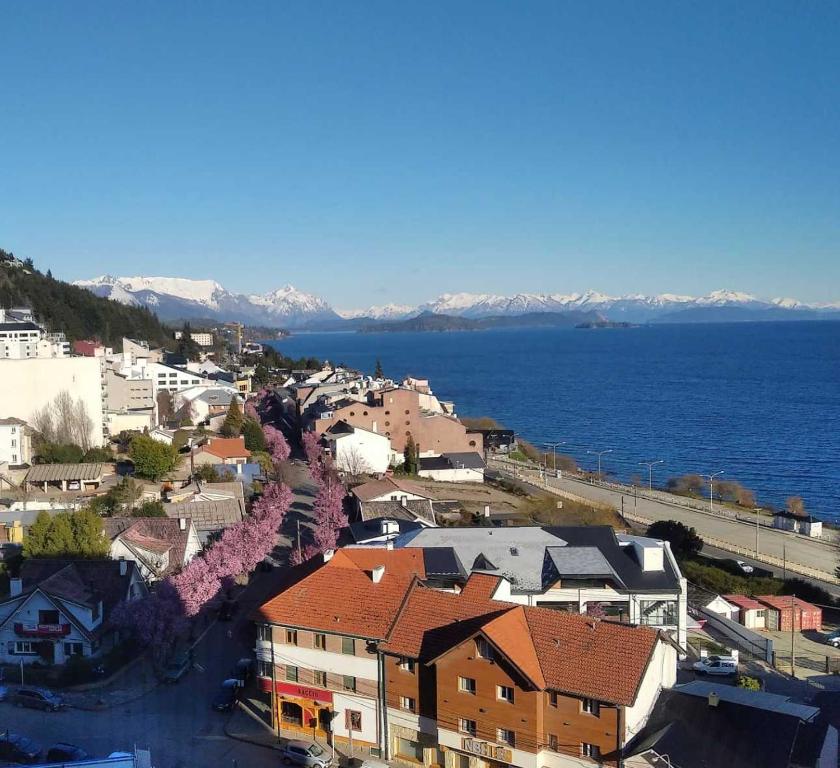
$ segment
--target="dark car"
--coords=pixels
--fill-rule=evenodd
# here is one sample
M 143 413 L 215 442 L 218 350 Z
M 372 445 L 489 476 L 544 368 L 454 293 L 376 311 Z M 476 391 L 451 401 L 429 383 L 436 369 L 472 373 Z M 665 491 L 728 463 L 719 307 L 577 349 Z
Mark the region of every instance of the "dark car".
M 232 600 L 225 600 L 222 604 L 219 610 L 218 619 L 221 621 L 231 621 L 238 607 L 238 603 Z
M 27 737 L 16 733 L 6 731 L 0 733 L 0 760 L 28 764 L 33 764 L 38 762 L 42 753 L 42 749 L 40 745 Z
M 63 699 L 46 688 L 28 688 L 24 687 L 17 690 L 10 697 L 11 702 L 18 706 L 40 709 L 47 711 L 57 711 L 63 707 Z
M 90 758 L 90 755 L 77 746 L 65 743 L 58 743 L 53 745 L 48 749 L 46 757 L 47 762 L 71 762 L 82 761 Z
M 242 685 L 246 684 L 250 679 L 252 677 L 254 664 L 253 659 L 247 658 L 241 658 L 235 664 L 231 672 L 231 677 L 241 682 Z
M 236 679 L 227 679 L 222 683 L 219 691 L 213 700 L 212 705 L 213 709 L 220 712 L 229 711 L 233 708 L 237 699 L 237 693 L 240 686 L 240 681 Z

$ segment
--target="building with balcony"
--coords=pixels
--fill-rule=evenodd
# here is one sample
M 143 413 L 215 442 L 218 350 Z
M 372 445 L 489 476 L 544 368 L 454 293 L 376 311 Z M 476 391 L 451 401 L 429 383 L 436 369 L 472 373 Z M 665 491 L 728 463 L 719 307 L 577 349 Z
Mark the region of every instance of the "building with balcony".
M 119 602 L 143 598 L 148 592 L 138 569 L 130 561 L 96 560 L 33 559 L 24 561 L 19 577 L 10 579 L 10 597 L 0 604 L 0 662 L 16 664 L 39 661 L 48 664 L 62 664 L 73 655 L 95 656 L 111 648 L 118 638 L 109 622 L 111 612 Z
M 323 561 L 311 560 L 291 572 L 286 586 L 256 612 L 258 677 L 269 701 L 276 728 L 313 738 L 330 738 L 403 765 L 451 768 L 494 768 L 499 765 L 548 768 L 619 762 L 632 735 L 644 726 L 661 690 L 675 683 L 677 647 L 668 632 L 497 599 L 503 577 L 484 573 L 471 574 L 459 590 L 440 590 L 440 576 L 451 571 L 451 561 L 433 549 L 360 547 L 328 552 Z

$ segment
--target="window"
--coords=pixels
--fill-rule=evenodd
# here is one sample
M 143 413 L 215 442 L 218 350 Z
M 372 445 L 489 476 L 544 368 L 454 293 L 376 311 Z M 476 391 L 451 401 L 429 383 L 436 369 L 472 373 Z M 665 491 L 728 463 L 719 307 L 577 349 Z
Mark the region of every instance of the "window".
M 285 636 L 287 644 L 297 645 L 297 631 L 292 629 L 286 629 Z
M 416 703 L 415 699 L 410 697 L 400 696 L 400 708 L 407 711 L 414 713 L 416 710 Z
M 558 693 L 551 691 L 548 693 L 549 703 L 550 706 L 556 708 L 558 705 Z
M 356 678 L 353 676 L 343 676 L 343 690 L 347 691 L 356 692 Z
M 39 615 L 38 624 L 45 624 L 54 625 L 59 624 L 59 611 L 55 610 L 39 610 Z
M 362 727 L 362 713 L 359 711 L 349 710 L 345 710 L 345 725 L 348 730 L 353 731 L 361 731 Z
M 596 760 L 600 760 L 600 748 L 596 745 L 588 743 L 581 743 L 581 752 L 582 756 L 591 758 Z
M 643 600 L 639 602 L 641 610 L 639 623 L 643 625 L 664 626 L 674 626 L 678 624 L 677 613 L 677 605 L 676 601 L 652 600 Z
M 399 756 L 414 761 L 423 763 L 423 748 L 419 743 L 408 739 L 397 737 L 397 747 L 396 751 Z
M 513 687 L 497 685 L 497 699 L 513 704 L 514 702 L 514 691 Z
M 298 667 L 289 665 L 286 665 L 285 672 L 286 680 L 290 682 L 298 682 Z
M 475 679 L 471 678 L 462 677 L 458 676 L 458 687 L 459 691 L 468 693 L 474 695 L 476 694 L 476 683 Z
M 548 734 L 548 747 L 553 751 L 558 751 L 559 741 L 557 735 L 553 734 Z
M 314 684 L 319 687 L 326 688 L 327 686 L 327 672 L 315 670 L 313 673 Z
M 326 635 L 322 633 L 314 633 L 314 646 L 316 649 L 325 650 L 326 648 Z
M 69 657 L 75 655 L 83 656 L 83 644 L 79 642 L 65 642 L 64 645 L 64 653 L 65 657 Z
M 400 659 L 399 666 L 402 671 L 405 671 L 413 674 L 415 671 L 415 660 L 410 658 L 404 657 Z
M 599 702 L 592 699 L 583 699 L 581 705 L 581 711 L 585 713 L 593 715 L 597 717 L 600 715 L 600 706 Z
M 355 642 L 354 638 L 350 638 L 344 637 L 342 640 L 342 653 L 348 655 L 355 655 Z
M 271 642 L 271 625 L 260 624 L 258 628 L 258 640 Z
M 500 743 L 506 744 L 512 747 L 515 745 L 515 731 L 499 728 L 496 730 L 496 740 Z
M 475 736 L 477 731 L 476 727 L 476 723 L 474 720 L 459 718 L 459 731 L 470 735 Z
M 272 678 L 272 667 L 270 662 L 266 661 L 258 660 L 257 663 L 257 677 Z
M 488 660 L 492 660 L 494 658 L 493 649 L 486 639 L 482 637 L 478 637 L 475 642 L 476 648 L 476 655 L 480 658 Z
M 36 654 L 35 645 L 32 641 L 16 641 L 14 644 L 14 654 L 25 655 Z
M 759 619 L 765 619 L 766 617 L 766 610 L 764 609 L 758 609 L 760 610 L 756 610 L 756 618 Z

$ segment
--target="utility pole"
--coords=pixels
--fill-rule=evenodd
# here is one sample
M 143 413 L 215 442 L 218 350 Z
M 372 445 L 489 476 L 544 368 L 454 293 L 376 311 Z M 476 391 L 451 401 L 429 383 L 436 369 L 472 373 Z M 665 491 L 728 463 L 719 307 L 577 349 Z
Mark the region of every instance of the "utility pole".
M 560 441 L 556 442 L 545 442 L 543 446 L 552 448 L 553 452 L 553 469 L 555 477 L 557 476 L 556 453 L 556 447 L 560 445 L 564 445 L 566 441 Z
M 297 532 L 297 547 L 299 559 L 302 561 L 301 539 L 300 526 L 300 519 L 298 518 L 296 522 Z
M 795 660 L 794 656 L 795 648 L 795 634 L 794 630 L 795 626 L 795 596 L 791 594 L 791 676 L 795 678 L 796 677 L 795 670 Z
M 713 482 L 714 478 L 724 473 L 724 469 L 719 471 L 711 474 L 706 474 L 701 476 L 709 478 L 709 505 L 710 513 L 713 514 Z
M 664 463 L 664 460 L 657 460 L 655 461 L 645 461 L 639 462 L 639 465 L 647 466 L 649 471 L 649 490 L 652 490 L 652 472 L 653 466 L 659 464 Z
M 589 453 L 597 455 L 598 459 L 598 481 L 600 482 L 602 477 L 601 468 L 601 459 L 602 455 L 609 453 L 613 451 L 613 449 L 608 449 L 600 451 L 587 450 L 588 455 Z
M 759 550 L 759 526 L 760 528 L 759 519 L 759 515 L 761 511 L 761 508 L 755 508 L 756 516 L 756 523 L 755 546 L 755 556 L 758 560 Z

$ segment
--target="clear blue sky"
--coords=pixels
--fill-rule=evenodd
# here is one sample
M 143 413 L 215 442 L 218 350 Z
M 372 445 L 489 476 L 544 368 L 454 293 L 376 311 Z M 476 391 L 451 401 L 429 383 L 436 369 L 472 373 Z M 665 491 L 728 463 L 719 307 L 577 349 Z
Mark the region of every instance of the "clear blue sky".
M 511 291 L 704 292 L 721 287 L 820 301 L 840 300 L 840 7 L 831 3 L 430 2 L 62 2 L 7 1 L 0 5 L 0 245 L 68 279 L 104 273 L 213 277 L 235 291 L 264 291 L 290 281 L 345 308 L 392 300 L 418 302 L 446 290 Z

